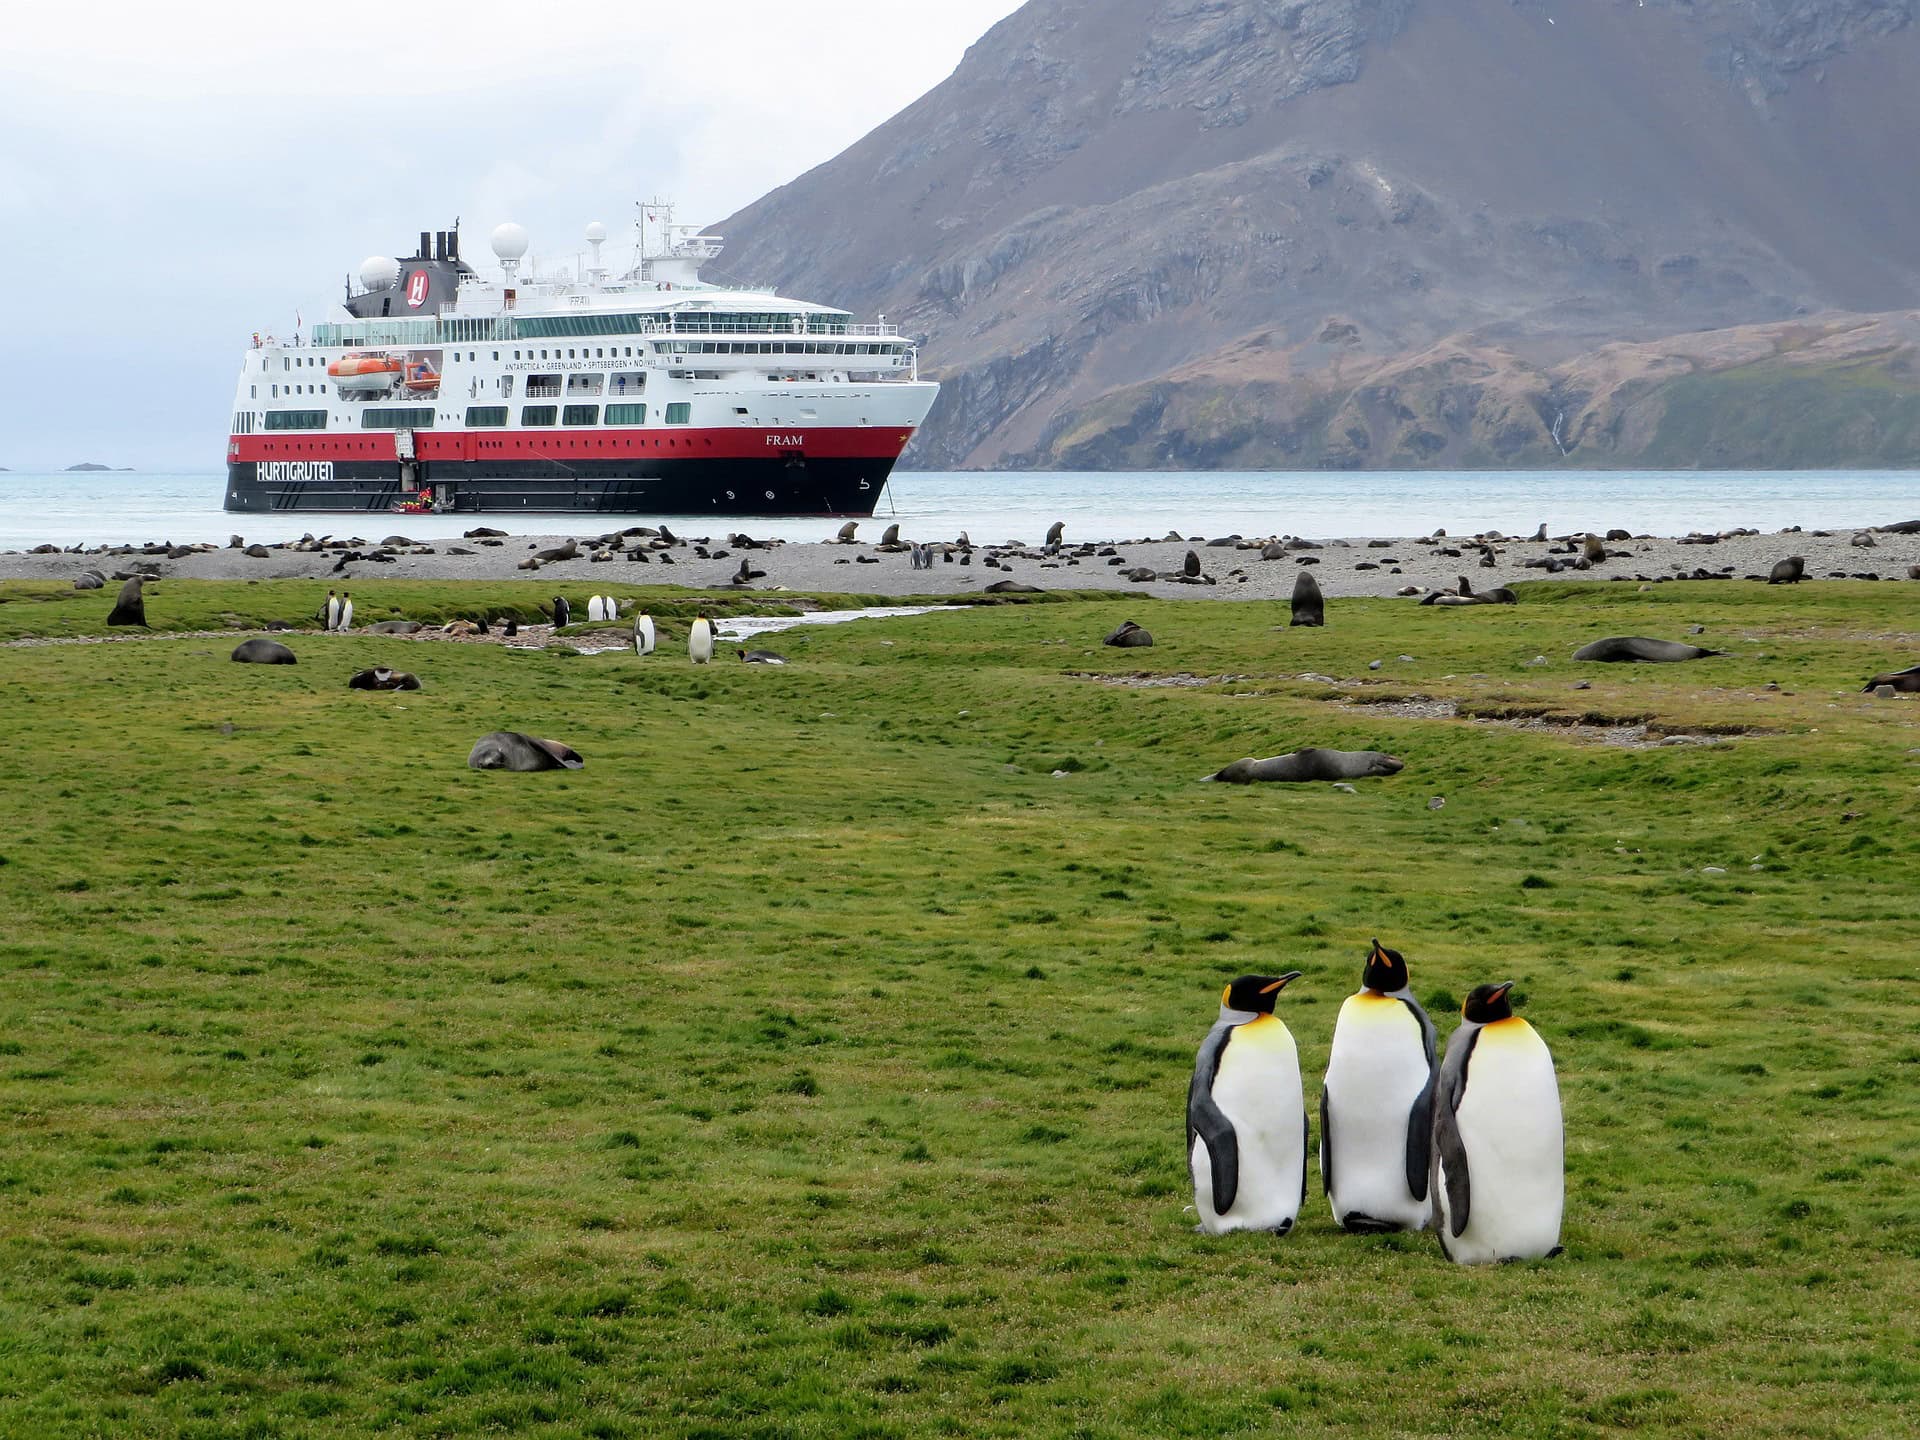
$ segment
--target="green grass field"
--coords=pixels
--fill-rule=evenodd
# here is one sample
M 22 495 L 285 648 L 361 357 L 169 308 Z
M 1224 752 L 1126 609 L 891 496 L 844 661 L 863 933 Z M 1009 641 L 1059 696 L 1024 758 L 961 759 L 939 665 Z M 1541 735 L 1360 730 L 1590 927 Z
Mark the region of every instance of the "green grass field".
M 233 666 L 224 638 L 0 648 L 0 908 L 0 1433 L 6 1436 L 1209 1437 L 1226 1435 L 1880 1437 L 1912 1433 L 1920 1275 L 1920 943 L 1920 701 L 1858 695 L 1867 674 L 1920 660 L 1920 586 L 1530 586 L 1510 611 L 1335 601 L 1326 631 L 1287 630 L 1283 605 L 1104 599 L 945 613 L 778 636 L 792 667 L 690 666 L 675 642 L 649 660 L 299 634 L 297 668 Z M 1335 1015 L 1374 935 L 1402 950 L 1444 1037 L 1474 983 L 1511 978 L 1558 1063 L 1568 1126 L 1566 1257 L 1484 1270 L 1448 1266 L 1431 1236 L 1345 1237 L 1317 1192 L 1292 1236 L 1196 1237 L 1180 1139 L 1191 1057 L 1232 975 L 1303 969 L 1282 1000 L 1315 1100 Z M 1393 750 L 1408 769 L 1358 789 L 1196 784 L 1223 761 L 1312 745 Z M 1639 719 L 1728 741 L 1633 750 L 1481 719 L 1401 719 L 1339 698 L 1449 697 L 1473 714 Z M 147 600 L 157 628 L 310 614 L 325 586 L 162 583 Z M 112 597 L 0 584 L 0 636 L 97 634 Z M 541 584 L 355 586 L 362 619 L 544 600 Z M 522 776 L 466 770 L 472 740 L 498 727 L 557 737 L 586 755 L 585 771 Z M 1599 634 L 1686 635 L 1734 652 L 1693 666 L 1573 666 L 1570 651 Z M 371 663 L 416 670 L 423 694 L 349 693 L 347 674 Z M 1153 651 L 1102 651 L 1096 639 L 1129 614 L 1161 638 Z M 1135 671 L 1237 679 L 1148 689 L 1099 683 Z

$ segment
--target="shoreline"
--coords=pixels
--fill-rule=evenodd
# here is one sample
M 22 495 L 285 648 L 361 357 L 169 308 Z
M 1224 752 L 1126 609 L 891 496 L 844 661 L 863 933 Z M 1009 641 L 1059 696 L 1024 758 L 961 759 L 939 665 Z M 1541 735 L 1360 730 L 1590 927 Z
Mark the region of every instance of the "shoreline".
M 1047 590 L 1137 591 L 1152 598 L 1286 600 L 1301 572 L 1310 571 L 1327 598 L 1382 597 L 1422 590 L 1455 591 L 1461 576 L 1477 591 L 1532 580 L 1656 583 L 1680 579 L 1766 578 L 1775 561 L 1801 555 L 1807 580 L 1913 581 L 1920 563 L 1920 535 L 1877 529 L 1733 531 L 1712 535 L 1599 537 L 1600 561 L 1583 533 L 1534 538 L 1503 535 L 1315 538 L 1268 536 L 1195 537 L 1068 542 L 1052 552 L 1039 545 L 930 539 L 919 569 L 907 535 L 899 543 L 754 541 L 749 530 L 665 539 L 647 526 L 612 532 L 498 534 L 404 544 L 404 516 L 369 537 L 311 539 L 250 549 L 223 543 L 0 552 L 0 580 L 72 580 L 93 569 L 108 579 L 138 570 L 163 579 L 307 581 L 370 590 L 383 580 L 536 581 L 570 592 L 666 585 L 740 593 L 792 591 L 931 597 L 981 593 L 1000 581 Z M 527 567 L 530 557 L 570 547 L 575 553 Z M 743 560 L 755 577 L 736 584 Z

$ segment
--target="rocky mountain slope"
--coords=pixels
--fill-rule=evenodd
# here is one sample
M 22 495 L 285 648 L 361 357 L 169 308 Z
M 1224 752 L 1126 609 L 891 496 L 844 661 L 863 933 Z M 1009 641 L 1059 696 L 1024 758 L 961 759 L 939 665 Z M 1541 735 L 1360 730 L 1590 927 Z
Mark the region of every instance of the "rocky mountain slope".
M 1920 0 L 1034 0 L 978 41 L 949 80 L 837 158 L 716 226 L 729 240 L 717 270 L 888 317 L 925 340 L 924 361 L 946 390 L 909 460 L 921 466 L 1635 464 L 1915 463 L 1915 316 L 1920 300 L 1920 188 L 1907 184 L 1911 138 L 1920 132 Z

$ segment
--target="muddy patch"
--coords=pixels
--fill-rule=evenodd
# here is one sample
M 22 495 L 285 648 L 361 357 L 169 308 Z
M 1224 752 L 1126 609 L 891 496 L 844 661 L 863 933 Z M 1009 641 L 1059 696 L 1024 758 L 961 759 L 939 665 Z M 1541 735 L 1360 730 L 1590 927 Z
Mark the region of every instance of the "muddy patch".
M 1251 677 L 1229 674 L 1206 676 L 1189 673 L 1159 675 L 1142 672 L 1119 674 L 1077 671 L 1068 671 L 1067 677 L 1119 688 L 1146 689 L 1175 688 L 1203 688 L 1209 686 L 1244 682 Z
M 1582 743 L 1637 749 L 1720 745 L 1734 737 L 1765 733 L 1753 727 L 1718 723 L 1677 726 L 1648 715 L 1610 715 L 1599 712 L 1570 713 L 1543 706 L 1502 703 L 1463 702 L 1425 697 L 1382 698 L 1376 701 L 1347 697 L 1335 702 L 1344 710 L 1372 715 L 1386 714 L 1408 719 L 1447 719 L 1511 730 L 1554 734 Z

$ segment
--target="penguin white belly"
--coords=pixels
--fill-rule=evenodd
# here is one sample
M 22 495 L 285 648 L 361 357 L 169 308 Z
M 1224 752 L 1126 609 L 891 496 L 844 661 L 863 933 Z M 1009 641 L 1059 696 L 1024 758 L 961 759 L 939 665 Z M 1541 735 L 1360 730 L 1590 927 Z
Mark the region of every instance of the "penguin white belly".
M 1556 1078 L 1549 1050 L 1530 1025 L 1516 1017 L 1484 1027 L 1470 1057 L 1464 1090 L 1455 1118 L 1468 1164 L 1470 1187 L 1467 1227 L 1455 1238 L 1446 1201 L 1444 1160 L 1436 1197 L 1441 1212 L 1443 1245 L 1452 1260 L 1469 1264 L 1545 1257 L 1559 1245 L 1564 1198 L 1564 1131 Z
M 1414 1230 L 1424 1229 L 1432 1218 L 1432 1196 L 1416 1200 L 1409 1188 L 1407 1142 L 1412 1106 L 1429 1083 L 1430 1073 L 1421 1023 L 1401 1001 L 1362 993 L 1346 1000 L 1338 1019 L 1326 1075 L 1327 1123 L 1321 1138 L 1323 1166 L 1331 1176 L 1327 1196 L 1336 1222 L 1353 1215 Z
M 696 620 L 689 633 L 689 655 L 694 664 L 710 663 L 714 647 L 713 632 L 709 622 L 702 620 Z
M 1295 1042 L 1283 1022 L 1265 1017 L 1237 1027 L 1221 1059 L 1211 1092 L 1215 1104 L 1233 1126 L 1238 1145 L 1238 1191 L 1227 1214 L 1221 1215 L 1214 1207 L 1210 1156 L 1205 1141 L 1196 1137 L 1190 1157 L 1201 1230 L 1217 1235 L 1239 1230 L 1287 1230 L 1297 1221 L 1303 1196 L 1306 1140 L 1302 1088 Z

